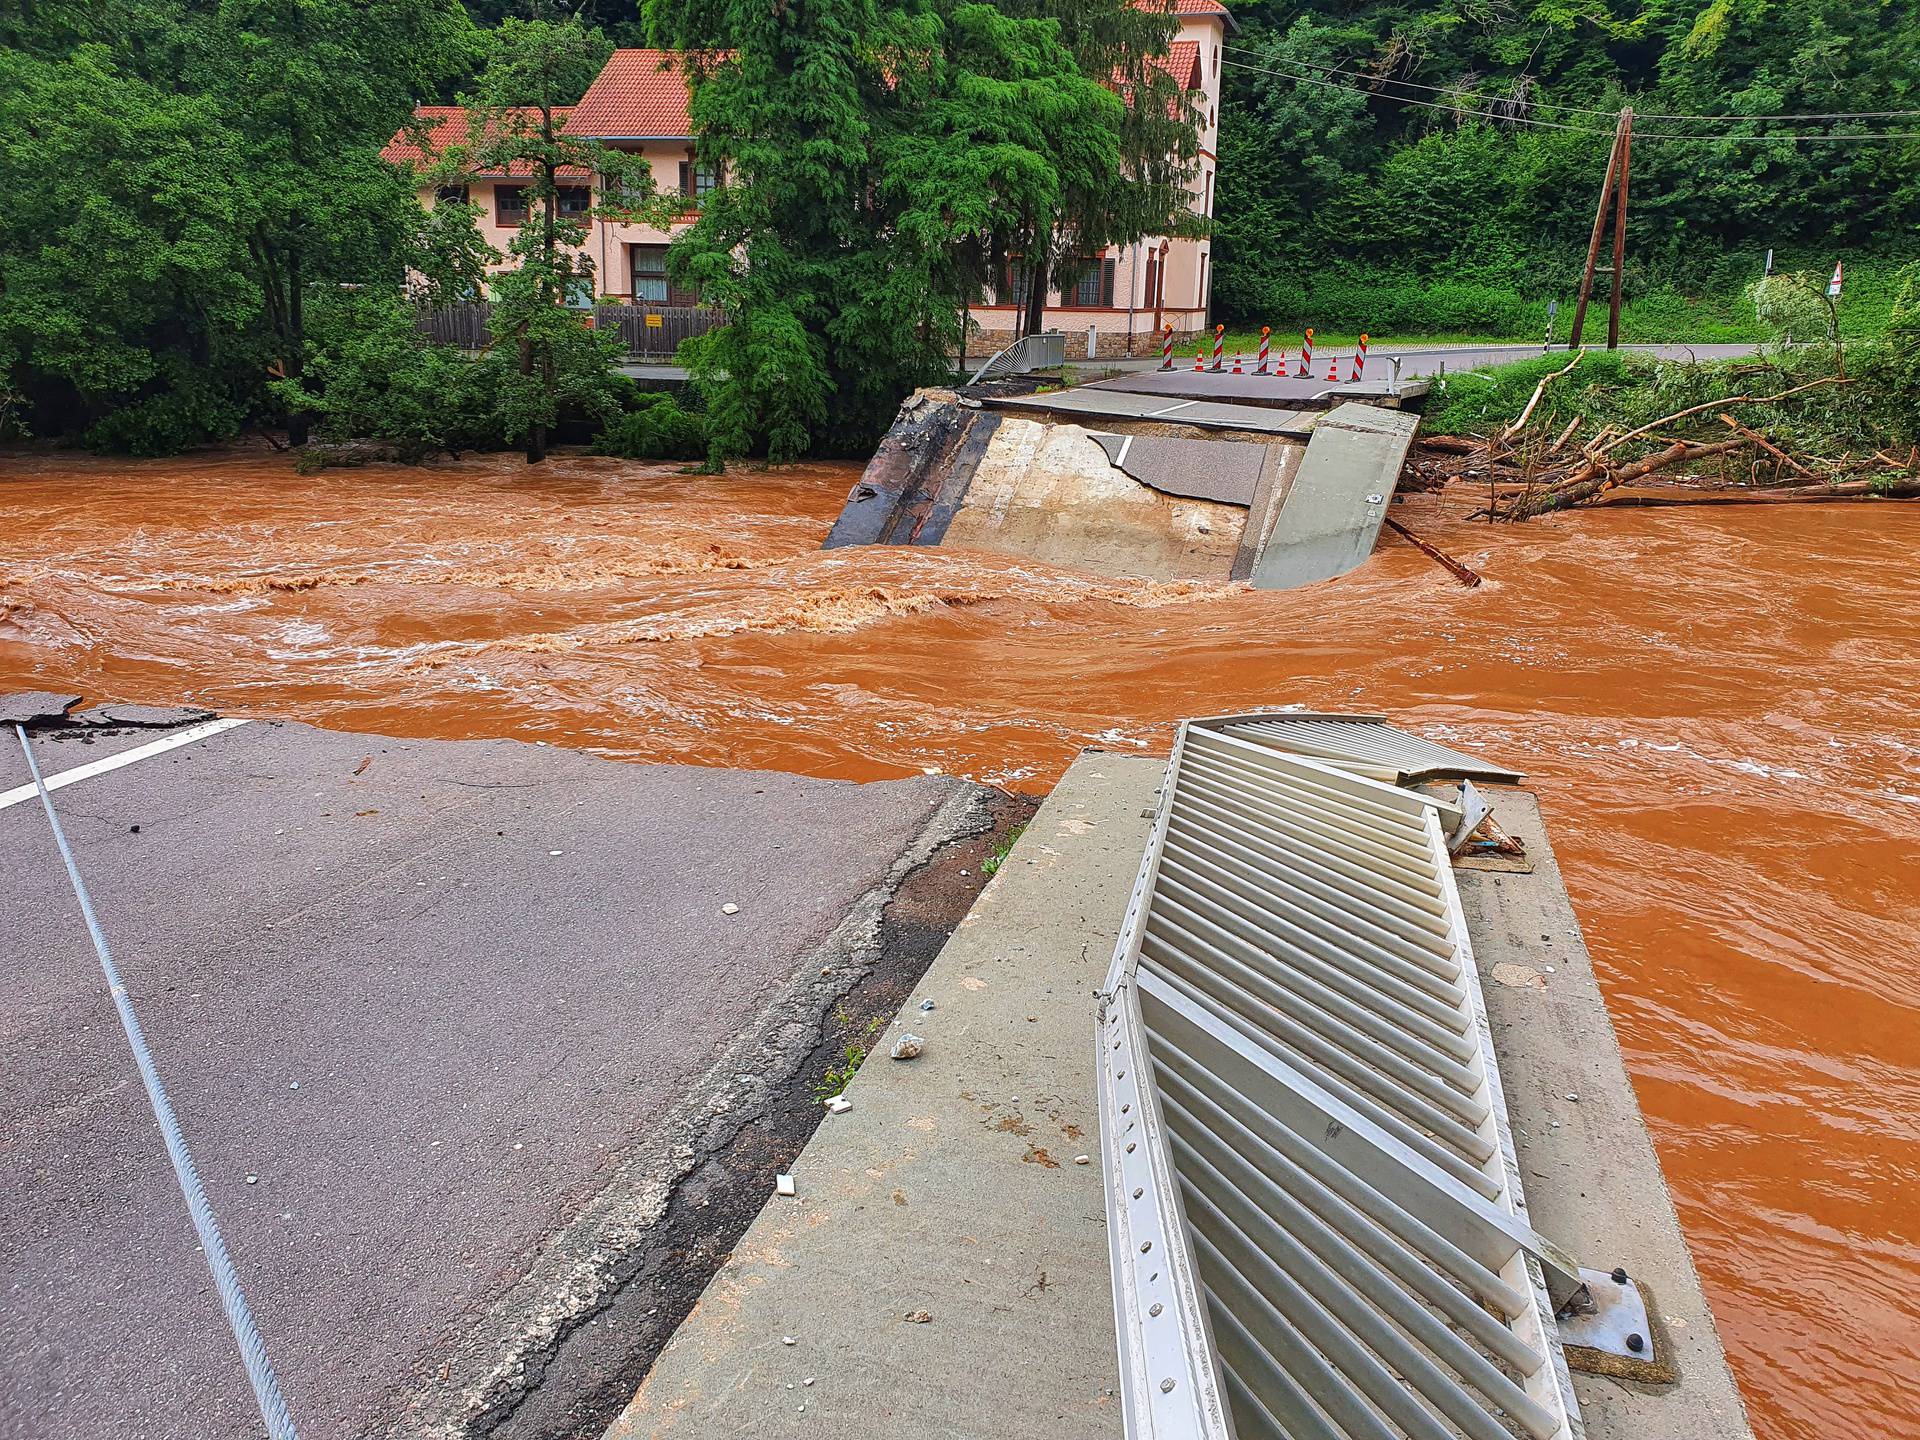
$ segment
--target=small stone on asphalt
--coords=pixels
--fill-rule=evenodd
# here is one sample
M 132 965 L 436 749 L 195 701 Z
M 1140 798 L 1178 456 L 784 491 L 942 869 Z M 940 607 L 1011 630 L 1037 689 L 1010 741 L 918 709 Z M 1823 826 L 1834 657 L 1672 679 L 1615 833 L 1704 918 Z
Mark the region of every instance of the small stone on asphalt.
M 895 1060 L 909 1060 L 917 1057 L 923 1052 L 924 1042 L 923 1038 L 909 1032 L 901 1035 L 896 1039 L 890 1051 L 891 1058 Z
M 1075 1155 L 1073 1162 L 1078 1165 L 1086 1165 L 1090 1164 L 1090 1156 L 1085 1154 Z
M 733 915 L 738 913 L 739 908 L 737 904 L 730 902 L 722 905 L 719 912 L 725 915 Z
M 796 1344 L 796 1338 L 789 1335 L 781 1337 L 781 1343 L 786 1346 L 792 1346 Z
M 905 1313 L 902 1318 L 909 1323 L 921 1324 L 930 1323 L 933 1317 L 927 1310 L 917 1310 Z

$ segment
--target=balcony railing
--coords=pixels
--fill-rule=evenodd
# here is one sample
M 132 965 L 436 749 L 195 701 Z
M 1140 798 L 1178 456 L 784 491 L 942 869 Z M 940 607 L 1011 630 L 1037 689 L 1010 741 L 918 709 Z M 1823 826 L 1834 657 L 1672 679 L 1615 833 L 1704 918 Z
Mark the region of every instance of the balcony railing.
M 634 304 L 598 304 L 589 312 L 597 329 L 620 334 L 630 356 L 670 360 L 682 340 L 703 334 L 725 322 L 719 311 L 701 306 Z M 477 351 L 491 345 L 492 302 L 473 301 L 438 307 L 422 307 L 418 313 L 419 330 L 434 342 Z

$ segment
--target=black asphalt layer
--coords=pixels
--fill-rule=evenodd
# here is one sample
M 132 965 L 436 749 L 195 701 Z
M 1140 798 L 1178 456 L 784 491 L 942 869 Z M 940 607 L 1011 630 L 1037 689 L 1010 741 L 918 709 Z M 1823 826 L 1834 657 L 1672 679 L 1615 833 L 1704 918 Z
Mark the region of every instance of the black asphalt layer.
M 547 1272 L 585 1277 L 608 1244 L 586 1226 L 636 1187 L 635 1157 L 735 1102 L 716 1097 L 814 1046 L 843 922 L 900 878 L 907 858 L 980 817 L 975 789 L 940 777 L 862 785 L 769 773 L 626 765 L 514 742 L 406 742 L 256 722 L 74 784 L 54 796 L 303 1436 L 354 1436 L 401 1428 L 404 1413 L 452 1417 L 530 1380 L 475 1377 L 475 1349 L 497 1366 L 522 1334 L 549 1338 L 573 1323 L 569 1297 L 540 1294 Z M 222 1439 L 260 1432 L 244 1374 L 38 801 L 0 810 L 0 1350 L 0 1436 Z M 49 775 L 135 742 L 39 741 L 35 755 Z M 11 733 L 0 751 L 0 791 L 29 778 Z

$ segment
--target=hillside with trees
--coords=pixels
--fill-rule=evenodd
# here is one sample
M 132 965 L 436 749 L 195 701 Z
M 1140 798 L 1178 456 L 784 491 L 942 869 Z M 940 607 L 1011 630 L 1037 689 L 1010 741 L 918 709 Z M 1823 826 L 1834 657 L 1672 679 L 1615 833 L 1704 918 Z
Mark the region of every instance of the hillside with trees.
M 1215 306 L 1228 317 L 1381 331 L 1531 336 L 1543 333 L 1548 299 L 1569 300 L 1577 283 L 1618 110 L 1635 108 L 1627 298 L 1634 338 L 1759 338 L 1745 293 L 1773 248 L 1778 266 L 1826 273 L 1844 258 L 1850 278 L 1841 322 L 1869 334 L 1882 326 L 1897 294 L 1897 267 L 1920 254 L 1920 8 L 1915 0 L 1587 0 L 1332 3 L 1259 1 L 1234 6 L 1241 30 L 1230 42 L 1221 144 Z
M 1035 303 L 1071 258 L 1188 224 L 1180 175 L 1194 148 L 1180 92 L 1154 62 L 1175 22 L 1124 0 L 815 0 L 797 11 L 737 0 L 40 0 L 0 18 L 0 361 L 0 434 L 156 454 L 262 429 L 290 443 L 375 437 L 401 456 L 595 437 L 626 454 L 863 454 L 912 386 L 948 378 L 966 304 L 1016 259 Z M 1227 57 L 1214 254 L 1216 308 L 1225 319 L 1390 333 L 1537 337 L 1550 299 L 1571 298 L 1618 110 L 1635 107 L 1627 337 L 1763 339 L 1750 288 L 1770 247 L 1785 270 L 1849 269 L 1843 333 L 1883 332 L 1920 240 L 1920 0 L 1590 0 L 1310 3 L 1238 3 Z M 668 259 L 730 322 L 687 346 L 701 417 L 671 414 L 608 371 L 612 343 L 555 302 L 594 284 L 552 196 L 561 166 L 621 173 L 619 154 L 582 151 L 553 125 L 615 42 L 700 51 L 691 107 L 699 146 L 725 176 Z M 504 255 L 488 251 L 463 203 L 421 208 L 415 176 L 379 155 L 419 102 L 458 100 L 480 127 L 445 164 L 526 165 L 544 220 Z M 424 341 L 414 307 L 473 293 L 490 266 L 494 333 L 478 359 Z M 648 199 L 631 175 L 618 188 L 632 206 Z

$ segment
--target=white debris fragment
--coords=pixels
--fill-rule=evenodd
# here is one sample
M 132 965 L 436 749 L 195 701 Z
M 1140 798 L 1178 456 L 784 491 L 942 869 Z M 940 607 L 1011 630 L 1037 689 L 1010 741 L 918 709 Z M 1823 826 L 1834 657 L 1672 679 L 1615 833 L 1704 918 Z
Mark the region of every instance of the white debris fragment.
M 1090 1156 L 1086 1154 L 1079 1154 L 1074 1157 L 1073 1163 L 1077 1165 L 1086 1165 L 1090 1164 Z
M 936 1002 L 931 998 L 925 998 L 920 1003 L 919 1009 L 926 1013 L 936 1009 Z
M 738 913 L 739 909 L 738 905 L 730 902 L 720 906 L 720 913 L 731 916 Z
M 257 1184 L 258 1179 L 258 1175 L 250 1173 L 245 1176 L 245 1183 L 249 1185 Z
M 781 1343 L 786 1346 L 792 1346 L 796 1344 L 796 1338 L 789 1335 L 782 1336 Z
M 784 1173 L 776 1175 L 776 1188 L 778 1195 L 786 1197 L 794 1197 L 797 1193 L 796 1183 L 793 1175 Z
M 837 1114 L 844 1113 L 852 1108 L 851 1103 L 842 1096 L 836 1095 L 825 1100 L 825 1108 L 831 1113 Z
M 917 1057 L 922 1053 L 925 1041 L 921 1037 L 909 1032 L 900 1035 L 895 1041 L 890 1051 L 891 1058 L 895 1060 L 909 1060 Z
M 549 857 L 558 857 L 564 854 L 563 850 L 556 849 L 548 851 Z

